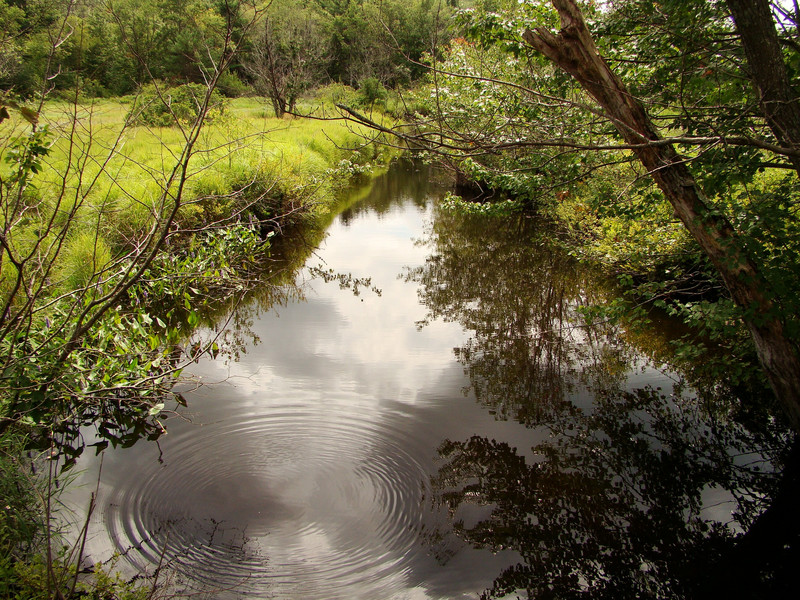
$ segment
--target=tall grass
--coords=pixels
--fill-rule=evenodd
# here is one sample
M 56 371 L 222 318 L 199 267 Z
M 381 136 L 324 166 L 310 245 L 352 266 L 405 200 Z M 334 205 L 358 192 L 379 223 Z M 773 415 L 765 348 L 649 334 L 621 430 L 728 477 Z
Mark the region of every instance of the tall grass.
M 386 159 L 377 145 L 364 145 L 363 131 L 345 122 L 298 119 L 275 119 L 263 101 L 250 98 L 233 99 L 222 116 L 206 126 L 191 166 L 178 226 L 190 230 L 227 219 L 243 210 L 242 218 L 254 215 L 261 220 L 277 220 L 286 215 L 319 216 L 329 211 L 340 188 L 369 165 Z M 92 258 L 89 265 L 108 261 L 112 255 L 122 253 L 146 233 L 161 208 L 157 205 L 166 178 L 185 142 L 181 130 L 175 127 L 124 126 L 131 104 L 130 100 L 100 100 L 81 108 L 75 120 L 74 107 L 56 102 L 49 104 L 41 117 L 52 133 L 53 146 L 31 192 L 55 207 L 65 221 L 73 210 L 81 227 L 69 242 L 75 251 L 65 253 L 64 263 L 56 269 L 62 282 L 84 283 L 91 275 L 79 256 L 88 256 L 89 248 L 102 248 L 103 262 Z M 67 195 L 49 198 L 64 176 L 68 179 Z M 80 173 L 66 169 L 68 154 L 79 155 Z M 10 130 L 12 123 L 0 125 L 0 137 Z

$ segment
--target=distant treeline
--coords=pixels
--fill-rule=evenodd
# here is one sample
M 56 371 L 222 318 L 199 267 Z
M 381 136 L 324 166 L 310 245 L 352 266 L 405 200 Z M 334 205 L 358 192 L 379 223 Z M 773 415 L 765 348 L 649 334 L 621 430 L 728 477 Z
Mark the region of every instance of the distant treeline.
M 421 75 L 420 59 L 448 40 L 448 29 L 457 0 L 273 0 L 261 3 L 230 0 L 0 0 L 0 90 L 25 98 L 47 91 L 78 91 L 88 97 L 120 96 L 134 92 L 140 84 L 156 79 L 174 82 L 203 82 L 203 70 L 220 43 L 219 33 L 229 23 L 248 22 L 254 10 L 264 11 L 258 27 L 239 34 L 246 36 L 243 52 L 221 83 L 221 92 L 234 96 L 252 88 L 289 106 L 304 90 L 332 82 L 358 87 L 363 80 L 375 80 L 388 87 L 407 84 Z M 57 76 L 45 82 L 41 76 L 48 71 L 50 40 L 69 34 L 56 53 Z M 61 32 L 63 14 L 69 14 L 68 31 Z

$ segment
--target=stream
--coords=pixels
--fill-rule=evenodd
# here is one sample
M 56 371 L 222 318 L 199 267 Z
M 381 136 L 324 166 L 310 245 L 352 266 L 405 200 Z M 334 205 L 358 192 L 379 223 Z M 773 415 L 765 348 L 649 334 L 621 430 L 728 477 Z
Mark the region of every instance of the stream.
M 603 589 L 607 597 L 678 596 L 718 569 L 715 559 L 733 547 L 733 540 L 764 507 L 775 484 L 773 464 L 787 436 L 779 427 L 741 425 L 712 390 L 699 398 L 690 377 L 665 366 L 672 326 L 642 334 L 586 320 L 587 309 L 610 302 L 615 292 L 605 277 L 573 261 L 533 219 L 453 215 L 438 207 L 446 188 L 435 185 L 428 169 L 401 162 L 374 183 L 368 195 L 335 218 L 322 241 L 295 274 L 295 285 L 255 297 L 216 326 L 222 352 L 190 366 L 184 396 L 189 406 L 167 419 L 167 432 L 160 440 L 83 456 L 68 498 L 79 517 L 89 492 L 98 493 L 87 545 L 87 561 L 106 561 L 117 552 L 116 566 L 124 573 L 155 572 L 176 590 L 209 598 L 348 599 L 447 599 L 503 596 L 518 588 L 537 596 Z

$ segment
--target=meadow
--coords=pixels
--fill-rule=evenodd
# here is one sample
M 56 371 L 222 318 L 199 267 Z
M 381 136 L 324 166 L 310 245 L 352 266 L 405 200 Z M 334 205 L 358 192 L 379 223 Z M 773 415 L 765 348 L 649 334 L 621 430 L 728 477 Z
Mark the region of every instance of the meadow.
M 226 101 L 222 111 L 214 108 L 198 139 L 185 178 L 182 203 L 175 226 L 188 232 L 232 221 L 258 221 L 261 227 L 278 231 L 286 221 L 323 215 L 330 209 L 340 188 L 387 159 L 384 152 L 376 144 L 364 144 L 366 132 L 344 121 L 291 118 L 276 119 L 261 98 L 240 98 Z M 101 266 L 113 256 L 125 252 L 145 235 L 164 209 L 163 196 L 170 183 L 171 174 L 185 149 L 187 130 L 180 127 L 154 127 L 125 123 L 136 101 L 132 98 L 97 100 L 81 106 L 55 102 L 45 105 L 40 117 L 39 130 L 48 132 L 43 142 L 50 146 L 26 193 L 36 200 L 38 218 L 74 219 L 56 270 L 71 278 L 89 263 Z M 0 137 L 7 139 L 24 134 L 25 123 L 20 119 L 0 125 Z M 300 107 L 321 115 L 322 103 Z M 17 227 L 16 243 L 25 242 Z M 5 163 L 12 162 L 7 147 Z M 28 228 L 37 229 L 32 221 Z

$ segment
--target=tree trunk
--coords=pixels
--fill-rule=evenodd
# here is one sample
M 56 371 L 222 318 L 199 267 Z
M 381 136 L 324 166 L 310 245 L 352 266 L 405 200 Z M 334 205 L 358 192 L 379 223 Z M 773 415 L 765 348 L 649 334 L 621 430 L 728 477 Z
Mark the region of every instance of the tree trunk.
M 762 111 L 768 124 L 779 143 L 787 148 L 800 149 L 800 104 L 790 85 L 777 33 L 770 10 L 768 0 L 726 0 L 727 5 L 733 16 L 750 68 L 750 77 L 757 91 Z M 800 156 L 790 156 L 793 165 L 800 175 Z
M 800 513 L 797 509 L 797 499 L 800 495 L 800 441 L 796 440 L 787 460 L 782 469 L 781 478 L 772 496 L 770 504 L 755 519 L 739 538 L 731 550 L 720 554 L 716 568 L 710 569 L 701 589 L 693 596 L 697 598 L 735 598 L 739 600 L 755 600 L 767 598 L 789 598 L 797 596 L 797 578 L 794 569 L 800 562 Z
M 560 15 L 562 28 L 557 35 L 541 27 L 524 33 L 525 41 L 575 78 L 580 84 L 600 105 L 627 143 L 638 146 L 635 150 L 637 157 L 647 169 L 674 209 L 676 214 L 715 266 L 736 303 L 742 308 L 760 360 L 771 385 L 795 430 L 800 431 L 800 361 L 793 345 L 786 336 L 783 325 L 765 280 L 754 263 L 743 252 L 735 230 L 725 218 L 710 211 L 701 190 L 683 160 L 671 145 L 647 145 L 661 138 L 641 103 L 633 97 L 599 54 L 581 13 L 574 0 L 551 0 Z
M 275 114 L 276 118 L 283 118 L 286 111 L 286 103 L 284 99 L 276 92 L 271 96 L 271 100 Z

